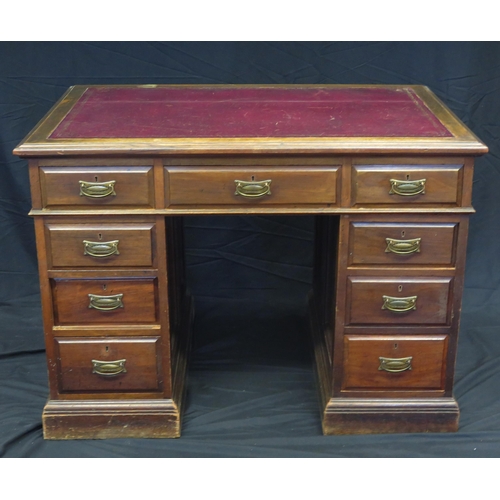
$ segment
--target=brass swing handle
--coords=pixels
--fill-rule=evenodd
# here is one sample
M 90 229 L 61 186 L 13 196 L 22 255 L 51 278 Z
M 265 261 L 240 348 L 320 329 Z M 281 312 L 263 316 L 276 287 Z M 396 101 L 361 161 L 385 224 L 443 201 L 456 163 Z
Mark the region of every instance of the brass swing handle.
M 109 196 L 116 196 L 115 187 L 116 182 L 115 180 L 103 182 L 89 182 L 79 180 L 80 190 L 80 196 L 84 196 L 92 198 L 103 198 Z
M 94 257 L 100 258 L 107 257 L 114 255 L 119 255 L 118 245 L 120 240 L 116 240 L 105 242 L 96 242 L 85 240 L 83 240 L 84 250 L 84 255 L 88 255 Z
M 394 297 L 383 295 L 383 302 L 382 309 L 387 310 L 398 313 L 411 311 L 412 310 L 416 310 L 416 306 L 417 296 L 405 297 Z
M 267 195 L 271 195 L 271 184 L 272 180 L 268 180 L 260 181 L 248 181 L 236 180 L 234 181 L 236 185 L 235 191 L 235 195 L 240 195 L 246 197 L 254 198 L 261 197 Z
M 390 183 L 391 187 L 389 192 L 390 196 L 394 194 L 402 196 L 412 196 L 420 194 L 425 194 L 425 187 L 426 179 L 414 180 L 402 180 L 390 179 Z
M 122 373 L 126 373 L 127 371 L 125 367 L 126 359 L 120 359 L 122 360 L 110 361 L 91 360 L 93 367 L 92 373 L 107 377 L 114 376 L 118 375 Z
M 397 373 L 402 372 L 408 370 L 412 370 L 412 357 L 398 358 L 391 358 L 379 357 L 380 364 L 378 370 L 381 371 L 385 371 L 391 373 Z
M 421 238 L 418 238 L 406 240 L 398 240 L 390 238 L 386 238 L 387 246 L 385 252 L 388 253 L 393 253 L 401 255 L 405 255 L 415 253 L 420 253 L 420 248 Z
M 94 309 L 105 312 L 112 311 L 124 307 L 122 300 L 123 298 L 123 294 L 112 295 L 108 296 L 103 296 L 91 294 L 88 294 L 89 300 L 89 304 L 88 308 Z

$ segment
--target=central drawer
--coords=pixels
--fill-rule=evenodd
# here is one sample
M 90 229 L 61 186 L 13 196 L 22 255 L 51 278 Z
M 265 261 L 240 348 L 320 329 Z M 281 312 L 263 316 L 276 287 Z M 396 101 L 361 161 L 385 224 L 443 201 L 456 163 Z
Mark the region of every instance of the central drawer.
M 55 338 L 57 355 L 59 386 L 61 392 L 84 391 L 105 392 L 155 391 L 159 389 L 159 362 L 160 358 L 158 337 L 129 338 Z
M 139 279 L 52 279 L 52 286 L 54 309 L 54 321 L 56 325 L 137 324 L 150 324 L 158 322 L 157 305 L 157 280 L 153 278 L 149 279 L 141 278 Z
M 337 204 L 339 187 L 338 178 L 339 166 L 328 166 L 292 167 L 227 167 L 175 166 L 165 167 L 165 196 L 167 206 L 186 205 L 241 205 L 246 206 L 254 204 L 265 205 L 297 205 L 310 204 L 330 206 Z
M 435 278 L 418 278 L 400 277 L 388 278 L 354 277 L 350 276 L 347 282 L 347 325 L 385 325 L 389 326 L 406 325 L 449 325 L 451 320 L 451 289 L 453 278 L 449 277 Z

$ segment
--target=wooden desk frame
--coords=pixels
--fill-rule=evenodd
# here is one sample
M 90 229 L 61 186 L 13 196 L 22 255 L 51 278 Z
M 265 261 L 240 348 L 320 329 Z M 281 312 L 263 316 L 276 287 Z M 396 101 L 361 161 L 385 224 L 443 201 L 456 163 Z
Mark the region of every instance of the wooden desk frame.
M 43 412 L 44 436 L 49 439 L 136 437 L 179 437 L 181 430 L 182 402 L 193 312 L 192 302 L 185 289 L 182 215 L 251 214 L 307 214 L 316 216 L 314 280 L 310 298 L 311 327 L 321 400 L 321 417 L 324 433 L 419 432 L 456 431 L 460 412 L 452 391 L 464 274 L 468 219 L 473 212 L 471 201 L 474 157 L 488 150 L 426 87 L 411 87 L 452 135 L 448 137 L 360 137 L 117 139 L 49 139 L 50 135 L 76 103 L 86 87 L 72 87 L 14 152 L 28 158 L 40 273 L 41 294 L 51 394 Z M 54 235 L 77 235 L 86 231 L 97 234 L 100 226 L 105 231 L 135 231 L 152 250 L 128 254 L 131 264 L 90 267 L 78 264 L 80 257 L 56 246 Z M 90 286 L 143 285 L 152 302 L 146 308 L 137 292 L 131 291 L 126 308 L 143 312 L 114 324 L 67 302 L 86 290 Z M 90 182 L 111 170 L 124 178 L 116 205 L 79 199 L 72 183 L 72 172 Z M 119 377 L 93 377 L 81 357 L 114 349 L 135 357 L 137 366 L 129 365 L 131 385 L 123 391 L 116 361 L 101 369 L 118 370 Z M 290 201 L 284 188 L 270 186 L 276 197 L 236 198 L 226 183 L 235 170 L 244 181 L 263 181 L 261 174 L 271 174 L 301 195 Z M 403 241 L 397 249 L 409 245 L 405 235 L 418 229 L 427 235 L 421 249 L 402 259 L 379 244 L 381 226 Z M 431 180 L 423 198 L 392 198 L 387 181 L 393 174 L 414 183 L 422 172 Z M 398 297 L 389 297 L 389 312 L 378 296 L 381 285 Z M 335 184 L 335 188 L 320 195 L 322 179 Z M 403 303 L 412 294 L 421 297 L 417 307 Z M 201 195 L 200 182 L 217 192 Z M 301 176 L 303 172 L 317 172 L 318 178 Z M 140 189 L 133 186 L 144 186 L 144 196 L 134 199 Z M 304 179 L 309 179 L 312 187 L 304 187 Z M 213 203 L 212 197 L 230 202 Z M 134 264 L 136 257 L 146 264 Z

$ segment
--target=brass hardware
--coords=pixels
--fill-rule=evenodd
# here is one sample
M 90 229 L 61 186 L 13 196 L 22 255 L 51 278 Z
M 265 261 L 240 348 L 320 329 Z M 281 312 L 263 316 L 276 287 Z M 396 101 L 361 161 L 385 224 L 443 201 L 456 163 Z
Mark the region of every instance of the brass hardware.
M 91 360 L 93 367 L 92 373 L 104 376 L 115 376 L 127 372 L 125 365 L 126 359 L 120 359 L 122 360 L 111 361 L 107 361 Z
M 402 180 L 390 179 L 391 188 L 388 194 L 396 194 L 402 196 L 412 196 L 420 194 L 425 194 L 425 187 L 426 179 L 414 180 Z
M 116 240 L 105 242 L 94 242 L 86 240 L 83 240 L 84 250 L 84 255 L 88 255 L 99 258 L 108 257 L 114 255 L 119 255 L 118 246 L 120 240 Z
M 412 356 L 404 358 L 391 358 L 379 357 L 380 364 L 378 370 L 387 372 L 392 373 L 397 373 L 402 372 L 408 370 L 412 370 L 411 361 L 412 363 Z
M 246 197 L 253 197 L 251 198 L 261 197 L 267 195 L 271 195 L 271 191 L 270 188 L 272 180 L 268 180 L 260 181 L 247 181 L 235 180 L 236 188 L 235 195 L 240 195 Z
M 420 253 L 420 248 L 421 238 L 417 238 L 408 240 L 398 240 L 390 238 L 386 238 L 387 247 L 385 251 L 387 253 L 393 253 L 401 255 L 405 255 L 415 253 Z
M 87 294 L 90 300 L 88 307 L 104 312 L 111 311 L 124 307 L 122 300 L 123 294 L 112 295 L 108 296 L 103 296 L 91 294 Z
M 101 198 L 109 196 L 116 196 L 115 187 L 116 181 L 112 180 L 113 181 L 101 182 L 95 182 L 79 181 L 80 187 L 80 196 L 84 196 L 94 198 Z
M 396 313 L 405 312 L 413 310 L 416 310 L 416 306 L 417 296 L 405 297 L 394 297 L 383 295 L 383 303 L 382 310 L 389 310 Z

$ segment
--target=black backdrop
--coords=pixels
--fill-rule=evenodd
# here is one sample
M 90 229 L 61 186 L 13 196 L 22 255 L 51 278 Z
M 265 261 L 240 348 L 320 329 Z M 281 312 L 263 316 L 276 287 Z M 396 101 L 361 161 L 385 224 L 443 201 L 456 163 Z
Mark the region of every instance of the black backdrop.
M 1 42 L 0 53 L 0 457 L 496 457 L 500 456 L 500 317 L 499 307 L 500 255 L 499 217 L 500 213 L 500 44 L 495 42 L 147 42 Z M 324 83 L 427 84 L 490 148 L 490 153 L 476 161 L 473 202 L 478 214 L 472 216 L 455 389 L 462 413 L 459 433 L 350 436 L 321 436 L 317 394 L 308 347 L 305 299 L 311 279 L 313 225 L 311 217 L 239 217 L 187 218 L 186 227 L 189 284 L 196 299 L 197 314 L 182 439 L 175 440 L 43 441 L 40 416 L 47 396 L 47 387 L 33 224 L 29 216 L 30 202 L 27 162 L 12 155 L 12 150 L 71 84 L 182 83 L 208 84 L 229 83 Z

